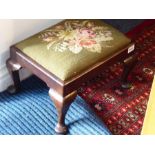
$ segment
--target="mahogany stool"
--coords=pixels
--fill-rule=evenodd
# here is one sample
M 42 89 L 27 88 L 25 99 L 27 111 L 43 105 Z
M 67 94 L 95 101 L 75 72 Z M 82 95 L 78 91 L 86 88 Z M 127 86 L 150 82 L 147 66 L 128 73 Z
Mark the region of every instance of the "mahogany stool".
M 10 47 L 10 57 L 7 61 L 7 67 L 12 77 L 13 81 L 13 85 L 8 88 L 9 93 L 14 93 L 19 92 L 20 88 L 20 83 L 19 70 L 22 68 L 26 68 L 45 82 L 49 88 L 49 95 L 53 101 L 57 110 L 58 114 L 58 121 L 55 130 L 58 134 L 63 134 L 67 133 L 67 127 L 65 124 L 65 116 L 71 104 L 77 95 L 77 90 L 83 82 L 85 82 L 91 79 L 101 73 L 104 69 L 115 61 L 121 61 L 124 65 L 124 70 L 122 76 L 122 88 L 129 88 L 130 86 L 127 80 L 128 75 L 131 70 L 136 63 L 137 57 L 134 51 L 134 43 L 127 37 L 116 29 L 100 20 L 65 20 L 53 26 Z

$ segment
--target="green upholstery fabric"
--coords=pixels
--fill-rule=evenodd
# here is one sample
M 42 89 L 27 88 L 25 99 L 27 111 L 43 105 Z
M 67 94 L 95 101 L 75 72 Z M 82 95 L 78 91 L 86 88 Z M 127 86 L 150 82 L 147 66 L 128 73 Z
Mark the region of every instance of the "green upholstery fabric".
M 27 39 L 16 44 L 15 46 L 28 56 L 30 57 L 46 69 L 51 72 L 59 78 L 64 81 L 68 80 L 84 71 L 96 63 L 101 61 L 107 58 L 116 52 L 128 45 L 132 41 L 122 33 L 117 30 L 111 26 L 99 20 L 64 20 L 56 25 L 49 28 Z

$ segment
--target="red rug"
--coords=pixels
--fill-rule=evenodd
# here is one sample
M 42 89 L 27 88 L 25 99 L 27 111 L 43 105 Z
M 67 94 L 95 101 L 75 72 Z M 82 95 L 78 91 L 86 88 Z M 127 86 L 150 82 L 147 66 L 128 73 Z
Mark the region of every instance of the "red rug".
M 121 63 L 115 61 L 114 64 L 108 68 L 100 75 L 96 78 L 84 84 L 79 91 L 79 95 L 91 106 L 96 113 L 108 127 L 112 134 L 119 135 L 139 135 L 141 131 L 145 113 L 152 83 L 153 78 L 155 70 L 155 20 L 148 20 L 143 23 L 128 33 L 126 34 L 130 37 L 136 42 L 136 51 L 139 55 L 139 60 L 136 66 L 130 75 L 129 79 L 132 83 L 131 89 L 127 90 L 120 88 L 120 77 L 123 68 Z

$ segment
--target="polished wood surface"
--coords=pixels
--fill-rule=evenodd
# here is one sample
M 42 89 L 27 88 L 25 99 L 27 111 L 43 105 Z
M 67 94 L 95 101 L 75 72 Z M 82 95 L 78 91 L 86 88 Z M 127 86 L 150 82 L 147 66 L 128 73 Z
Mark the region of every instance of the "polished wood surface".
M 132 85 L 131 84 L 128 80 L 128 76 L 130 72 L 136 64 L 138 60 L 138 54 L 136 53 L 135 55 L 131 56 L 123 61 L 124 67 L 124 69 L 121 77 L 122 85 L 121 84 L 122 88 L 128 89 L 131 88 Z
M 17 63 L 11 59 L 8 59 L 6 65 L 7 63 L 7 67 L 9 72 L 11 76 L 13 81 L 13 85 L 8 88 L 8 92 L 12 94 L 15 93 L 19 92 L 21 87 L 20 84 L 19 70 L 22 68 L 20 64 Z
M 75 91 L 71 93 L 64 97 L 58 94 L 55 90 L 50 88 L 49 93 L 49 95 L 54 103 L 58 113 L 58 120 L 57 124 L 55 128 L 55 131 L 60 134 L 63 133 L 67 133 L 67 129 L 68 130 L 66 125 L 65 124 L 65 116 L 72 102 L 73 102 L 77 95 L 77 91 Z

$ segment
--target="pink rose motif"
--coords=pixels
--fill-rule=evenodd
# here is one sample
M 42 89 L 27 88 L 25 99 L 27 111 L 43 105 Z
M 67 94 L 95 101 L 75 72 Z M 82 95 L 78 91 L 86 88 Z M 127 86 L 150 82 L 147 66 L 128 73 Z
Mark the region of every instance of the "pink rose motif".
M 97 43 L 95 40 L 82 40 L 81 42 L 80 40 L 80 45 L 83 46 L 90 46 Z
M 96 34 L 90 29 L 84 28 L 80 30 L 80 35 L 86 37 L 90 37 L 91 38 L 96 36 Z
M 47 30 L 40 35 L 39 38 L 46 42 L 47 42 L 47 49 L 51 48 L 55 51 L 61 52 L 65 51 L 64 52 L 68 50 L 76 54 L 81 52 L 84 48 L 85 49 L 90 52 L 94 52 L 101 53 L 102 51 L 102 42 L 105 43 L 108 41 L 113 40 L 112 34 L 113 33 L 105 28 L 107 27 L 95 25 L 95 23 L 91 21 L 87 20 L 72 20 L 70 21 L 66 21 L 65 23 L 58 25 L 57 25 L 53 28 Z M 108 43 L 107 46 L 108 48 Z

